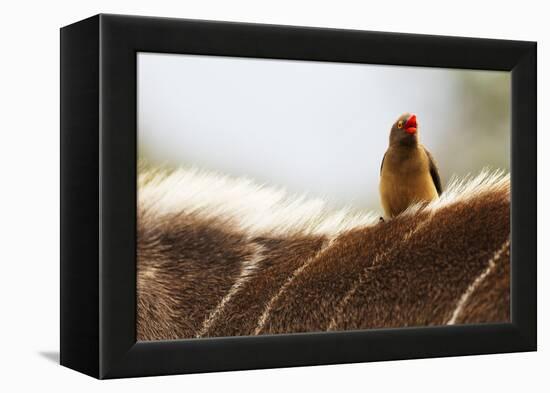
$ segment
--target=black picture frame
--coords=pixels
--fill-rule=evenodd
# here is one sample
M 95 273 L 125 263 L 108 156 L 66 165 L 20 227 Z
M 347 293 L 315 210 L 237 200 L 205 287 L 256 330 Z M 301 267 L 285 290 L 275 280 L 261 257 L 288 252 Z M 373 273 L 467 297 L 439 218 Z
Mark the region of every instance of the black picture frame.
M 536 131 L 536 42 L 530 42 L 250 24 L 100 14 L 61 29 L 61 364 L 97 378 L 107 378 L 296 366 L 526 351 L 536 351 L 537 328 L 536 267 Z M 511 323 L 391 329 L 244 337 L 212 338 L 136 343 L 136 52 L 175 53 L 320 61 L 512 71 L 511 248 Z

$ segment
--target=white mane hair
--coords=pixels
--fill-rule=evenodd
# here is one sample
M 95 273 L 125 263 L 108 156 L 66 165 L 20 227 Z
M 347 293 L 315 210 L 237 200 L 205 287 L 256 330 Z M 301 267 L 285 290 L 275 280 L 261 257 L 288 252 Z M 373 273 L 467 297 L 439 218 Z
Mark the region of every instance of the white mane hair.
M 284 189 L 261 185 L 246 177 L 233 177 L 195 168 L 180 168 L 172 171 L 140 169 L 138 179 L 138 205 L 141 210 L 160 217 L 173 214 L 188 214 L 207 220 L 211 219 L 236 225 L 241 231 L 249 236 L 319 235 L 333 237 L 350 230 L 370 226 L 378 223 L 380 215 L 375 212 L 356 212 L 350 208 L 330 209 L 324 199 L 290 194 Z M 455 202 L 465 201 L 482 193 L 494 191 L 509 191 L 509 175 L 501 171 L 493 171 L 483 170 L 478 176 L 453 179 L 439 199 L 432 202 L 425 208 L 432 212 Z M 414 205 L 402 214 L 413 214 L 421 207 Z
M 510 175 L 499 169 L 495 170 L 484 168 L 478 175 L 474 176 L 470 174 L 461 178 L 453 176 L 439 198 L 431 202 L 427 205 L 417 204 L 410 206 L 403 214 L 414 214 L 423 207 L 429 212 L 433 213 L 442 208 L 454 203 L 465 202 L 486 193 L 500 193 L 502 192 L 509 193 L 510 189 Z

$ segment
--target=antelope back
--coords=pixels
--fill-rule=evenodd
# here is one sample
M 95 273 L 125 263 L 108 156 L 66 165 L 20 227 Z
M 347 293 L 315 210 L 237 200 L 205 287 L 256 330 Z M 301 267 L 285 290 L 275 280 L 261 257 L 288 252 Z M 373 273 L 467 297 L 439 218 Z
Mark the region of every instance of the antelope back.
M 393 220 L 379 223 L 377 216 L 370 214 L 354 214 L 346 210 L 331 212 L 320 199 L 291 198 L 283 191 L 257 186 L 248 180 L 234 179 L 195 170 L 180 170 L 168 173 L 142 171 L 138 189 L 137 340 L 147 340 L 268 334 L 509 321 L 510 309 L 509 260 L 510 216 L 509 177 L 498 173 L 482 173 L 476 178 L 453 182 L 438 200 L 425 207 L 414 206 Z

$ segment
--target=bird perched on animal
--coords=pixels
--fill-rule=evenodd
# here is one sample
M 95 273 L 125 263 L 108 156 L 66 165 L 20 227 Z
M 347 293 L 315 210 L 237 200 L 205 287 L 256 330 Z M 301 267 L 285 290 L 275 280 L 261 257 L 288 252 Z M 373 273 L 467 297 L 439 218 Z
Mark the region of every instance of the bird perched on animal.
M 405 210 L 413 204 L 421 202 L 428 202 L 438 198 L 442 191 L 441 182 L 437 166 L 432 155 L 419 141 L 417 115 L 406 113 L 399 117 L 392 127 L 389 138 L 389 146 L 383 158 L 380 171 L 380 181 L 379 188 L 382 206 L 387 217 L 394 217 Z

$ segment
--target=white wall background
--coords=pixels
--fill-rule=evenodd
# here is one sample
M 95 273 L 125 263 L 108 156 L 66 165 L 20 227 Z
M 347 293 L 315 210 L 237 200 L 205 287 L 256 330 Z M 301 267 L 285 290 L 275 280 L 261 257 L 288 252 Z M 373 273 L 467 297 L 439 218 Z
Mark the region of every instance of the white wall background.
M 548 18 L 544 2 L 536 1 L 483 3 L 479 1 L 444 2 L 406 1 L 298 1 L 294 0 L 244 1 L 204 0 L 190 1 L 100 0 L 81 2 L 53 1 L 24 1 L 3 3 L 0 22 L 2 51 L 0 79 L 0 95 L 2 102 L 0 155 L 2 180 L 0 228 L 2 235 L 0 302 L 1 309 L 0 390 L 4 392 L 31 391 L 65 391 L 72 392 L 113 391 L 180 391 L 253 392 L 314 391 L 319 392 L 378 391 L 458 392 L 485 391 L 511 392 L 526 391 L 548 391 L 550 355 L 548 336 L 549 316 L 547 309 L 550 293 L 546 285 L 550 278 L 545 264 L 550 258 L 550 253 L 543 243 L 550 235 L 550 210 L 545 201 L 550 198 L 550 189 L 545 177 L 550 169 L 550 156 L 544 150 L 550 147 L 549 134 L 543 131 L 550 112 L 542 97 L 549 92 L 548 78 L 541 71 L 550 61 L 546 46 L 550 41 Z M 539 40 L 539 202 L 539 353 L 533 353 L 392 362 L 180 376 L 99 382 L 59 366 L 51 359 L 57 358 L 59 319 L 59 45 L 58 27 L 100 12 L 106 12 L 361 29 L 532 40 Z

